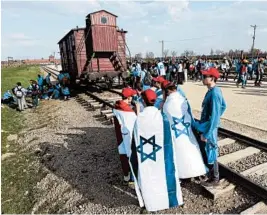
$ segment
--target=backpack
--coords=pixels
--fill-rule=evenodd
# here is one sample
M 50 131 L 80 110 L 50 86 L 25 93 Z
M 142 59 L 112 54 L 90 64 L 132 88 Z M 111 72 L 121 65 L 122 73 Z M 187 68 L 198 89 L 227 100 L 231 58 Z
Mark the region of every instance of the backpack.
M 144 78 L 143 83 L 145 85 L 150 85 L 152 80 L 150 73 L 147 71 Z
M 23 95 L 22 88 L 17 88 L 16 97 L 18 98 L 22 98 Z

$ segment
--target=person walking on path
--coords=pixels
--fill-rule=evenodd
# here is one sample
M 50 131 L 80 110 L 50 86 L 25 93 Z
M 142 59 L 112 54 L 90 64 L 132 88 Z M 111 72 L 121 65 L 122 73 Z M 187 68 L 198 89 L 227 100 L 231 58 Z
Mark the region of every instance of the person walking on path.
M 220 75 L 218 70 L 214 68 L 211 68 L 205 71 L 202 71 L 203 79 L 203 84 L 208 87 L 208 91 L 206 94 L 202 104 L 202 109 L 201 118 L 199 122 L 194 122 L 193 126 L 200 134 L 200 147 L 205 165 L 206 165 L 209 170 L 209 179 L 203 184 L 206 186 L 217 186 L 219 183 L 219 171 L 217 157 L 218 159 L 218 147 L 217 140 L 218 130 L 220 122 L 220 118 L 226 110 L 226 104 L 224 99 L 220 88 L 216 86 L 216 82 Z

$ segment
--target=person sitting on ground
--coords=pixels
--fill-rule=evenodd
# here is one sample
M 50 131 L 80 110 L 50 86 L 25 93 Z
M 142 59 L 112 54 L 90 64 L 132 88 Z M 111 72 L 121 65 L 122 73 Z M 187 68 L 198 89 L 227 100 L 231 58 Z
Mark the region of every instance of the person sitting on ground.
M 58 81 L 61 85 L 62 83 L 62 81 L 64 77 L 63 71 L 61 70 L 58 75 L 57 78 Z
M 48 87 L 48 97 L 50 98 L 53 93 L 54 89 L 54 87 L 51 83 Z
M 4 104 L 8 104 L 8 105 L 15 102 L 15 100 L 13 96 L 10 91 L 9 89 L 8 91 L 6 91 L 1 99 L 1 102 Z
M 68 72 L 66 70 L 63 74 L 62 84 L 65 85 L 67 85 L 67 87 L 70 83 L 70 76 Z
M 60 97 L 60 88 L 61 90 L 60 86 L 56 86 L 60 84 L 59 83 L 57 83 L 57 85 L 52 88 L 54 88 L 53 92 L 50 97 L 51 100 L 52 98 L 55 99 L 59 99 Z
M 61 88 L 61 92 L 63 96 L 65 101 L 69 99 L 70 97 L 70 93 L 69 88 L 65 85 L 64 84 Z
M 48 92 L 48 87 L 46 84 L 43 88 L 43 92 L 41 96 L 41 100 L 42 99 L 48 100 L 49 99 Z
M 45 78 L 46 85 L 50 85 L 51 83 L 51 79 L 50 81 L 51 75 L 51 73 L 48 73 L 48 74 Z

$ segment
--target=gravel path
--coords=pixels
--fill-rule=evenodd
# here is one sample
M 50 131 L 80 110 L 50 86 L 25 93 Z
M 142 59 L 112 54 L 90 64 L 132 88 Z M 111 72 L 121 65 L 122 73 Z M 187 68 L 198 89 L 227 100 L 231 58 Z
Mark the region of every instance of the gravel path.
M 34 213 L 134 213 L 147 213 L 140 209 L 136 198 L 135 191 L 122 185 L 122 173 L 116 143 L 114 127 L 99 117 L 99 110 L 90 112 L 85 103 L 81 104 L 74 99 L 67 101 L 42 101 L 42 105 L 38 109 L 27 111 L 27 118 L 26 123 L 31 127 L 19 134 L 19 143 L 24 146 L 25 150 L 30 150 L 34 155 L 39 157 L 39 163 L 46 174 L 45 177 L 35 186 L 36 194 L 35 205 L 32 211 Z M 238 188 L 232 196 L 214 202 L 210 199 L 204 196 L 204 192 L 199 184 L 193 183 L 183 184 L 182 188 L 185 204 L 183 207 L 160 211 L 163 213 L 239 213 L 250 206 L 256 203 L 258 199 L 252 195 L 246 194 L 242 189 Z

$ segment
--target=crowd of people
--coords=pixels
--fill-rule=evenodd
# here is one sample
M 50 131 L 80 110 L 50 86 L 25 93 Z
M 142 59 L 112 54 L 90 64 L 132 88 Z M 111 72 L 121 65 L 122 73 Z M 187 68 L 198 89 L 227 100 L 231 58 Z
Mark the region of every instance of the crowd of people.
M 210 68 L 214 68 L 218 69 L 221 74 L 220 81 L 228 81 L 230 72 L 233 71 L 235 72 L 234 82 L 235 80 L 238 87 L 241 82 L 244 89 L 247 83 L 247 80 L 251 80 L 255 79 L 254 85 L 261 87 L 265 68 L 267 67 L 267 59 L 263 58 L 255 58 L 247 60 L 248 59 L 240 58 L 232 59 L 224 57 L 222 61 L 213 61 L 204 57 L 200 57 L 195 60 L 191 60 L 187 57 L 183 57 L 182 59 L 176 60 L 171 59 L 163 61 L 158 60 L 152 63 L 142 63 L 135 61 L 132 65 L 128 64 L 128 68 L 129 76 L 128 81 L 130 81 L 132 85 L 136 87 L 135 84 L 139 82 L 145 87 L 150 84 L 152 77 L 155 77 L 159 75 L 164 77 L 168 80 L 181 84 L 189 79 L 196 81 L 201 81 L 202 79 L 201 71 Z
M 151 79 L 150 83 L 144 80 L 146 74 L 142 74 L 143 70 L 141 65 L 141 76 L 134 74 L 133 86 L 125 87 L 122 91 L 122 100 L 117 101 L 113 110 L 114 116 L 114 121 L 118 147 L 123 173 L 124 184 L 134 184 L 139 203 L 141 207 L 145 206 L 148 211 L 155 211 L 177 206 L 183 205 L 183 197 L 180 185 L 181 182 L 192 178 L 199 178 L 204 186 L 214 187 L 219 185 L 218 150 L 217 137 L 220 118 L 226 109 L 226 104 L 221 91 L 216 83 L 220 76 L 218 69 L 211 67 L 201 71 L 203 84 L 207 86 L 208 90 L 202 104 L 202 112 L 200 121 L 195 121 L 188 101 L 185 94 L 179 86 L 182 83 L 171 77 L 173 75 L 168 76 L 163 63 L 157 62 L 156 74 Z M 134 67 L 140 67 L 136 63 Z M 137 71 L 133 69 L 133 74 Z
M 68 100 L 70 97 L 70 89 L 69 91 L 70 78 L 69 73 L 61 71 L 58 76 L 55 84 L 52 84 L 51 79 L 51 73 L 49 73 L 44 77 L 39 74 L 36 80 L 30 80 L 30 85 L 26 88 L 22 86 L 21 82 L 18 82 L 14 88 L 5 92 L 1 100 L 2 104 L 16 105 L 18 111 L 22 111 L 28 108 L 29 106 L 26 101 L 26 98 L 31 98 L 31 107 L 37 108 L 40 100 L 59 99 L 63 98 L 64 100 Z

